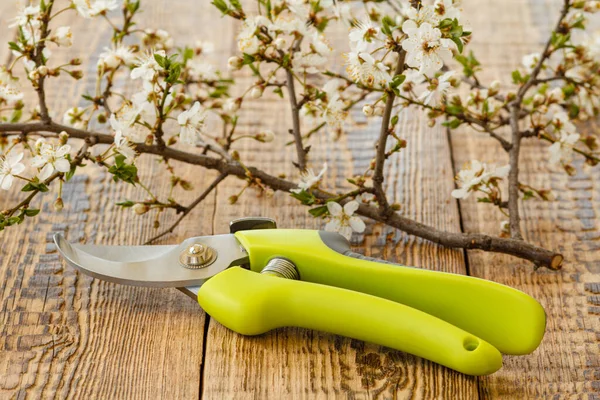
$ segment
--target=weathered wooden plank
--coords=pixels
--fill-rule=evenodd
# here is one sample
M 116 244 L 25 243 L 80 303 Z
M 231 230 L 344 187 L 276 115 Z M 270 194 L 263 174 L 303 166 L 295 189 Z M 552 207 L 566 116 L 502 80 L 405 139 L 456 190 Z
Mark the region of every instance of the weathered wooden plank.
M 64 187 L 65 210 L 61 213 L 50 211 L 54 198 L 50 193 L 34 203 L 48 212 L 12 230 L 1 233 L 0 276 L 3 286 L 0 296 L 0 397 L 32 398 L 69 397 L 104 398 L 197 398 L 201 370 L 205 316 L 195 302 L 173 289 L 151 289 L 126 287 L 98 281 L 64 267 L 51 243 L 52 232 L 65 231 L 69 240 L 92 243 L 137 244 L 154 235 L 152 218 L 142 218 L 115 208 L 114 203 L 125 198 L 144 199 L 144 193 L 128 186 L 109 183 L 110 177 L 92 167 L 86 167 L 85 174 L 77 176 Z M 72 25 L 75 38 L 75 46 L 67 51 L 55 51 L 52 63 L 78 56 L 84 61 L 86 77 L 78 83 L 66 78 L 50 83 L 48 98 L 55 117 L 77 102 L 82 93 L 93 91 L 97 56 L 110 39 L 106 23 L 101 20 L 90 21 L 64 13 L 63 23 Z M 172 32 L 178 44 L 189 44 L 193 39 L 189 34 L 209 25 L 203 11 L 211 5 L 161 1 L 145 1 L 142 26 L 162 27 Z M 214 200 L 209 198 L 168 241 L 177 243 L 184 235 L 211 234 Z M 142 179 L 160 193 L 167 193 L 168 179 L 153 159 L 145 158 L 141 163 Z M 189 178 L 199 191 L 212 175 L 177 165 L 177 173 Z M 227 36 L 227 24 L 204 30 L 202 39 L 216 40 Z M 13 204 L 20 194 L 12 192 L 7 197 L 3 191 L 0 201 L 0 209 Z M 190 202 L 196 193 L 182 193 L 177 197 L 184 202 Z M 172 215 L 164 215 L 161 219 L 164 225 L 172 220 Z
M 562 272 L 542 270 L 534 272 L 530 264 L 513 258 L 479 252 L 469 252 L 470 272 L 474 275 L 509 285 L 524 291 L 539 300 L 545 308 L 548 317 L 546 335 L 539 349 L 529 356 L 505 357 L 504 368 L 492 376 L 479 379 L 481 396 L 487 398 L 596 398 L 600 385 L 600 361 L 598 354 L 600 327 L 596 301 L 600 279 L 599 258 L 600 227 L 597 216 L 600 209 L 599 194 L 600 170 L 583 167 L 579 162 L 576 177 L 568 178 L 564 172 L 547 165 L 547 145 L 527 142 L 522 146 L 521 169 L 522 180 L 535 186 L 551 188 L 558 197 L 554 203 L 526 202 L 521 206 L 525 239 L 562 251 L 566 260 Z M 475 35 L 471 46 L 488 71 L 483 77 L 488 81 L 501 78 L 505 84 L 510 83 L 510 71 L 520 64 L 521 56 L 539 49 L 558 13 L 561 1 L 502 2 L 486 1 L 464 1 L 464 11 L 469 15 Z M 461 131 L 452 134 L 452 145 L 457 167 L 473 158 L 490 161 L 507 159 L 496 143 L 484 137 Z M 463 225 L 466 231 L 499 232 L 500 214 L 470 199 L 461 203 Z
M 325 333 L 293 328 L 281 329 L 256 337 L 244 337 L 230 331 L 211 319 L 208 330 L 203 386 L 204 397 L 208 399 L 234 398 L 238 399 L 251 398 L 269 399 L 298 398 L 476 398 L 476 380 L 418 358 L 382 347 Z M 452 187 L 450 154 L 445 133 L 441 129 L 429 130 L 424 116 L 411 114 L 400 116 L 400 134 L 408 140 L 408 149 L 399 156 L 391 159 L 386 179 L 391 182 L 390 197 L 403 205 L 405 213 L 421 221 L 455 231 L 460 229 L 456 203 L 447 196 Z M 292 147 L 283 152 L 276 151 L 290 137 L 287 133 L 291 120 L 287 103 L 274 96 L 266 96 L 259 101 L 249 103 L 241 118 L 240 132 L 254 133 L 263 126 L 273 128 L 277 135 L 275 142 L 265 146 L 247 142 L 243 146 L 244 161 L 276 173 L 295 174 L 291 162 L 296 158 Z M 446 249 L 394 232 L 379 225 L 370 225 L 366 233 L 355 239 L 356 250 L 372 256 L 438 270 L 466 273 L 462 253 Z M 319 169 L 326 160 L 330 166 L 325 185 L 331 187 L 341 187 L 349 174 L 363 172 L 373 156 L 377 132 L 376 122 L 372 120 L 369 128 L 355 128 L 335 143 L 325 132 L 312 140 L 311 161 L 314 168 Z M 245 215 L 260 215 L 275 218 L 282 228 L 322 228 L 324 224 L 313 219 L 302 206 L 285 194 L 277 194 L 271 199 L 256 200 L 254 192 L 246 193 L 237 205 L 229 206 L 226 199 L 239 191 L 239 183 L 232 180 L 219 189 L 215 223 L 217 231 L 225 232 L 228 220 Z M 333 36 L 336 44 L 347 46 L 347 30 L 343 27 Z M 243 78 L 250 84 L 251 80 L 246 74 Z M 356 119 L 365 119 L 357 114 Z

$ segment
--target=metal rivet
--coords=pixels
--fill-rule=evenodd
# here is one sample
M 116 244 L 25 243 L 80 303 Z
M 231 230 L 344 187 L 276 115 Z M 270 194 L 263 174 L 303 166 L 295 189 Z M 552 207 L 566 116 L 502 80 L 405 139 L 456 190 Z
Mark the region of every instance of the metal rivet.
M 184 267 L 192 269 L 197 269 L 206 267 L 212 264 L 217 258 L 217 251 L 209 246 L 204 245 L 200 243 L 195 243 L 187 248 L 181 253 L 179 258 L 180 264 Z

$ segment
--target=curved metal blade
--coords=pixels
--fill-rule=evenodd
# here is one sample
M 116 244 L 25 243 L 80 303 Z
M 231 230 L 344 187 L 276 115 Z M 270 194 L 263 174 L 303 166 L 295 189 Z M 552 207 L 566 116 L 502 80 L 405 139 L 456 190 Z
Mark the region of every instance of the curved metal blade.
M 85 245 L 69 243 L 61 234 L 55 234 L 54 240 L 60 253 L 65 259 L 68 265 L 77 269 L 88 275 L 104 280 L 124 284 L 139 286 L 164 287 L 177 287 L 201 285 L 204 281 L 231 266 L 244 264 L 248 262 L 248 254 L 232 234 L 189 238 L 179 245 L 149 246 L 115 246 Z M 217 253 L 217 258 L 215 262 L 207 267 L 199 269 L 188 269 L 179 264 L 179 254 L 196 242 L 212 247 Z

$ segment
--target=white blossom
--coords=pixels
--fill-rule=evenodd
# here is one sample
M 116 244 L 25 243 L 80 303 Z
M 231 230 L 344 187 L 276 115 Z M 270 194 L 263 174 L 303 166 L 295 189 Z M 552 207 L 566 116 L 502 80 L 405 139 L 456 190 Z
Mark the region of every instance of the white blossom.
M 201 109 L 200 103 L 196 101 L 189 110 L 180 113 L 177 119 L 180 126 L 180 138 L 182 143 L 193 145 L 196 144 L 199 135 L 203 133 L 206 117 L 207 115 L 205 110 Z
M 170 33 L 162 29 L 151 29 L 149 28 L 144 31 L 145 35 L 143 39 L 144 45 L 148 48 L 154 48 L 164 50 L 168 50 L 172 48 L 174 44 L 174 41 Z M 199 47 L 198 45 L 195 47 Z
M 506 178 L 510 170 L 510 165 L 506 165 L 498 168 L 492 165 L 488 165 L 477 160 L 473 160 L 468 164 L 457 174 L 456 178 L 459 188 L 452 191 L 452 197 L 459 199 L 467 199 L 473 191 L 478 190 L 487 191 L 484 185 L 493 179 L 499 179 Z
M 326 231 L 334 232 L 338 232 L 349 240 L 351 238 L 353 230 L 359 233 L 363 233 L 366 227 L 364 222 L 358 217 L 353 215 L 359 206 L 358 202 L 354 200 L 347 202 L 343 207 L 339 204 L 337 202 L 331 201 L 326 204 L 330 215 L 330 219 L 325 228 Z
M 535 67 L 539 61 L 541 55 L 538 53 L 533 53 L 523 56 L 522 60 L 522 64 L 528 72 L 531 72 Z
M 550 157 L 549 162 L 554 165 L 559 164 L 568 164 L 572 161 L 574 145 L 579 141 L 580 136 L 576 131 L 575 125 L 570 122 L 568 114 L 561 110 L 552 116 L 549 128 L 557 138 L 555 142 L 549 147 L 549 151 Z
M 307 53 L 299 52 L 295 52 L 293 57 L 293 61 L 294 69 L 308 73 L 313 74 L 318 73 L 321 68 L 325 66 L 328 60 L 324 57 L 317 53 L 311 52 Z
M 21 161 L 23 158 L 23 152 L 18 152 L 12 151 L 6 155 L 0 157 L 0 188 L 4 190 L 9 190 L 12 185 L 14 178 L 25 170 L 25 165 Z
M 149 52 L 140 57 L 135 64 L 137 66 L 130 72 L 131 79 L 136 79 L 140 78 L 145 81 L 150 81 L 154 78 L 156 73 L 162 69 L 155 59 L 155 54 L 166 58 L 166 54 L 164 50 L 158 50 Z
M 217 71 L 215 67 L 209 63 L 193 60 L 188 63 L 189 70 L 189 74 L 191 78 L 197 81 L 203 80 L 208 81 L 215 81 L 219 79 L 219 78 L 216 72 Z
M 91 15 L 94 16 L 102 14 L 114 10 L 119 7 L 119 2 L 116 0 L 96 0 L 93 4 L 91 8 Z
M 71 126 L 80 129 L 84 129 L 86 126 L 88 121 L 84 117 L 86 110 L 78 107 L 72 107 L 67 110 L 63 115 L 63 124 Z
M 131 140 L 138 141 L 142 139 L 135 124 L 140 111 L 130 106 L 126 106 L 117 114 L 111 114 L 109 121 L 111 128 L 115 131 L 115 135 L 119 134 Z
M 243 23 L 242 29 L 238 35 L 238 49 L 243 53 L 251 55 L 258 53 L 259 50 L 262 43 L 256 34 L 257 30 L 258 30 L 260 25 L 264 25 L 265 22 L 269 23 L 263 16 L 258 16 L 254 18 L 246 18 Z
M 39 179 L 43 181 L 47 179 L 53 174 L 55 170 L 59 172 L 65 173 L 70 170 L 70 163 L 66 157 L 69 155 L 70 149 L 70 145 L 63 145 L 58 147 L 46 142 L 41 138 L 36 145 L 36 149 L 38 149 L 38 154 L 32 159 L 31 164 L 33 167 L 41 169 L 39 175 Z
M 424 23 L 416 29 L 411 31 L 408 38 L 402 44 L 403 49 L 407 52 L 406 59 L 407 66 L 418 68 L 420 73 L 430 76 L 437 71 L 441 69 L 444 63 L 444 59 L 449 59 L 453 56 L 449 47 L 453 43 L 448 39 L 441 38 L 441 31 L 428 23 Z M 411 22 L 406 20 L 405 24 Z
M 327 170 L 327 163 L 325 163 L 319 174 L 315 174 L 313 169 L 311 168 L 306 169 L 305 171 L 301 173 L 301 180 L 298 184 L 298 188 L 290 190 L 294 193 L 299 193 L 305 190 L 309 190 L 320 182 Z
M 23 95 L 18 87 L 17 80 L 12 77 L 5 67 L 0 67 L 0 99 L 2 99 L 9 103 L 13 103 L 22 99 Z
M 36 18 L 40 15 L 41 10 L 39 5 L 37 6 L 29 5 L 20 9 L 17 15 L 14 19 L 14 22 L 7 27 L 12 28 L 16 26 L 24 27 L 31 24 L 33 27 L 37 27 L 40 25 L 40 21 Z
M 136 153 L 134 148 L 134 144 L 129 140 L 129 138 L 124 135 L 122 131 L 116 131 L 114 139 L 114 148 L 116 152 L 122 155 L 126 158 L 126 161 L 133 162 L 134 158 L 136 157 Z
M 54 42 L 59 46 L 68 47 L 72 46 L 72 32 L 70 26 L 63 26 L 57 28 L 55 32 L 51 37 L 50 40 Z
M 371 42 L 376 39 L 380 39 L 380 28 L 374 24 L 370 19 L 368 19 L 363 21 L 359 21 L 356 26 L 351 29 L 349 34 L 349 38 L 351 42 Z
M 347 72 L 353 80 L 369 87 L 384 87 L 391 81 L 391 77 L 388 71 L 388 67 L 381 62 L 376 60 L 367 52 L 366 43 L 362 42 L 359 42 L 351 45 L 351 52 L 346 55 L 347 61 Z
M 442 96 L 451 86 L 450 78 L 454 75 L 455 71 L 448 71 L 439 77 L 433 79 L 428 89 L 423 92 L 419 98 L 421 100 L 428 105 L 432 104 L 437 105 L 437 104 Z
M 423 4 L 418 10 L 412 6 L 408 5 L 403 9 L 407 19 L 402 25 L 402 31 L 410 36 L 415 34 L 420 26 L 426 23 L 432 26 L 437 26 L 440 21 L 440 19 L 434 8 L 430 5 Z
M 117 68 L 120 64 L 128 65 L 132 65 L 136 59 L 135 55 L 130 47 L 126 46 L 119 46 L 115 48 L 111 48 L 105 47 L 104 52 L 100 54 L 98 62 L 98 66 L 102 67 L 106 70 L 112 70 Z

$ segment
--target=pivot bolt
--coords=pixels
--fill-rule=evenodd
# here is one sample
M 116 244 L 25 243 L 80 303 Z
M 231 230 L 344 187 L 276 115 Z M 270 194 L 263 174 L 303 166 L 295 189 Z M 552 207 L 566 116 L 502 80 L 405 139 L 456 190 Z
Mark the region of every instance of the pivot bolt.
M 197 269 L 204 268 L 210 265 L 215 261 L 217 257 L 217 253 L 214 249 L 209 246 L 199 243 L 195 243 L 183 251 L 180 255 L 179 260 L 181 265 L 186 268 L 193 269 Z

